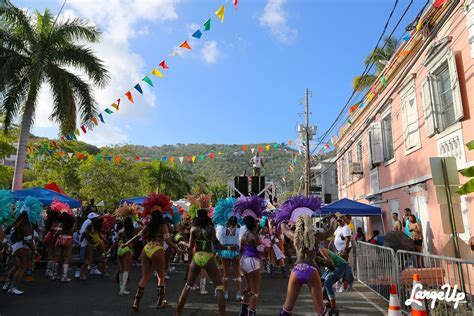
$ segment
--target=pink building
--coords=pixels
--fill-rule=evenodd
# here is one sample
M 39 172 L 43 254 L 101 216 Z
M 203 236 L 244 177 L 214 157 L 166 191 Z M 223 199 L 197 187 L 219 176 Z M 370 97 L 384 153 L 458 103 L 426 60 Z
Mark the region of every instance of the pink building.
M 449 235 L 443 231 L 442 222 L 449 220 L 437 201 L 430 168 L 429 157 L 455 156 L 459 170 L 474 165 L 474 152 L 467 149 L 464 145 L 474 137 L 474 0 L 461 1 L 448 1 L 438 9 L 433 6 L 427 9 L 418 28 L 412 31 L 410 40 L 402 45 L 394 56 L 365 100 L 364 105 L 351 115 L 351 124 L 344 129 L 336 143 L 338 152 L 339 198 L 345 197 L 380 206 L 384 214 L 383 221 L 377 218 L 363 220 L 366 228 L 367 233 L 384 225 L 385 231 L 392 231 L 392 213 L 396 212 L 402 216 L 404 208 L 410 208 L 422 222 L 424 239 L 424 252 L 453 256 L 452 243 Z M 461 198 L 461 209 L 464 233 L 460 234 L 462 258 L 474 259 L 474 254 L 468 246 L 474 233 L 474 193 Z M 468 181 L 461 176 L 461 183 Z

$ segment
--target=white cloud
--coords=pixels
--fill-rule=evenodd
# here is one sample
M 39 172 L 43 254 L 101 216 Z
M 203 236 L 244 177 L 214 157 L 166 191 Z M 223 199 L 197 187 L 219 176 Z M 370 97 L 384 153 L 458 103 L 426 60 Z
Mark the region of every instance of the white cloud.
M 216 63 L 218 59 L 221 55 L 221 53 L 217 46 L 217 42 L 215 41 L 209 41 L 207 42 L 206 42 L 201 50 L 201 55 L 204 60 L 205 61 L 210 64 L 212 64 Z
M 139 82 L 148 69 L 144 69 L 144 59 L 130 48 L 130 41 L 134 38 L 148 35 L 148 28 L 143 22 L 157 23 L 177 20 L 176 4 L 181 0 L 71 0 L 62 14 L 66 17 L 81 16 L 92 23 L 99 26 L 103 33 L 103 37 L 99 44 L 92 46 L 99 58 L 103 60 L 109 72 L 111 79 L 107 87 L 101 90 L 95 89 L 94 93 L 97 101 L 99 110 L 103 110 L 108 105 L 112 103 L 127 90 L 132 88 L 135 83 Z M 98 126 L 95 131 L 80 137 L 80 139 L 96 145 L 102 145 L 129 141 L 128 137 L 124 130 L 125 122 L 132 120 L 147 120 L 147 111 L 143 106 L 150 108 L 155 105 L 155 95 L 149 92 L 146 84 L 141 85 L 145 92 L 143 96 L 138 96 L 132 91 L 136 96 L 135 101 L 139 106 L 129 106 L 127 99 L 122 99 L 122 105 L 120 111 L 110 116 L 106 115 L 106 124 Z M 52 99 L 48 88 L 44 86 L 40 95 L 36 115 L 35 126 L 41 130 L 35 132 L 50 132 L 50 127 L 57 125 L 49 120 Z
M 267 0 L 263 13 L 259 19 L 260 25 L 269 29 L 272 35 L 275 39 L 281 43 L 285 44 L 289 44 L 293 43 L 297 36 L 297 29 L 293 28 L 288 25 L 288 15 L 284 8 L 285 3 L 286 4 L 287 0 Z

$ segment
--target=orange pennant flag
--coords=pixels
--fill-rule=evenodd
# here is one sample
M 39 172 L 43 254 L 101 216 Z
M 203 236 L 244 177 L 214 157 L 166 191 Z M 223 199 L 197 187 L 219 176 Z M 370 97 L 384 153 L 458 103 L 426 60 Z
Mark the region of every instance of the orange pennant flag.
M 61 151 L 59 151 L 57 152 L 60 157 L 62 157 L 64 153 Z
M 192 49 L 188 43 L 186 42 L 188 41 L 185 41 L 178 47 L 187 49 L 191 50 Z
M 170 162 L 173 163 L 174 163 L 175 159 L 175 157 L 170 157 Z
M 96 126 L 98 126 L 98 122 L 96 117 L 93 117 L 92 120 Z
M 242 147 L 242 151 L 247 151 L 248 147 L 244 145 Z
M 291 141 L 290 139 L 288 142 L 289 145 L 292 145 L 293 143 L 292 139 Z
M 119 105 L 115 103 L 114 103 L 110 106 L 114 107 L 118 112 L 119 108 Z
M 134 104 L 134 100 L 131 92 L 129 91 L 128 91 L 124 94 L 132 104 L 133 102 Z
M 411 51 L 407 50 L 404 50 L 400 51 L 399 55 L 401 56 L 405 56 L 409 55 Z
M 121 156 L 116 156 L 114 159 L 114 160 L 117 164 L 121 163 L 122 159 Z

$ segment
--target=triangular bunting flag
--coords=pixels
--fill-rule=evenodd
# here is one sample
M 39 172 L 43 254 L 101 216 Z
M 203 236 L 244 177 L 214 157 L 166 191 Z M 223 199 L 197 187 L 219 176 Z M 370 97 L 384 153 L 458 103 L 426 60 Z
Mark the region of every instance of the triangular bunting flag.
M 169 67 L 167 66 L 165 61 L 164 60 L 158 65 L 160 66 L 164 69 L 169 69 Z
M 106 160 L 111 161 L 112 157 L 110 156 L 106 156 Z
M 51 142 L 54 147 L 54 148 L 58 149 L 57 143 L 54 141 Z
M 214 159 L 214 154 L 212 153 L 210 153 L 209 156 L 210 159 Z
M 96 158 L 97 161 L 101 161 L 102 160 L 102 156 L 101 155 L 97 155 Z
M 200 160 L 204 160 L 204 155 L 200 155 L 199 158 Z
M 195 31 L 192 35 L 192 37 L 194 37 L 198 39 L 200 39 L 202 37 L 202 33 L 199 29 Z
M 271 150 L 270 149 L 270 145 L 267 145 L 266 148 L 267 151 Z
M 77 141 L 77 138 L 75 134 L 73 133 L 71 133 L 70 136 L 73 140 Z
M 111 106 L 115 108 L 117 112 L 119 109 L 119 105 L 115 103 L 114 102 Z
M 60 138 L 63 143 L 66 143 L 67 141 L 65 137 L 63 136 L 60 137 Z
M 175 157 L 170 157 L 170 162 L 173 163 L 174 163 L 175 159 Z
M 225 22 L 224 21 L 224 15 L 225 7 L 223 4 L 215 13 L 217 17 L 221 20 L 221 23 Z
M 242 147 L 242 151 L 247 151 L 248 147 L 244 145 Z
M 140 156 L 136 155 L 135 158 L 136 161 L 139 161 L 140 160 Z
M 405 35 L 402 39 L 403 41 L 408 42 L 409 41 L 411 37 L 410 34 Z
M 209 31 L 211 28 L 211 18 L 210 18 L 204 23 L 203 27 L 204 25 L 204 31 Z
M 120 164 L 122 160 L 121 156 L 116 156 L 114 159 L 114 161 L 118 164 L 119 162 Z
M 253 154 L 255 152 L 255 148 L 251 148 L 251 153 Z
M 140 85 L 138 84 L 137 84 L 133 87 L 141 94 L 143 94 L 143 91 Z
M 134 104 L 134 100 L 131 92 L 129 91 L 128 91 L 124 94 L 132 104 L 133 102 Z
M 291 145 L 293 144 L 293 141 L 291 140 L 289 140 L 288 144 Z
M 187 155 L 189 156 L 186 156 L 186 160 L 189 161 L 191 160 L 191 156 Z
M 73 157 L 73 153 L 68 153 L 68 157 L 71 158 Z
M 196 158 L 196 156 L 192 156 L 192 162 L 195 162 Z
M 106 122 L 104 121 L 102 113 L 99 113 L 98 116 L 101 122 L 104 123 Z
M 76 128 L 75 131 L 74 131 L 77 136 L 80 136 L 80 132 L 79 129 Z
M 191 50 L 192 49 L 188 43 L 186 42 L 188 41 L 185 41 L 178 47 L 187 49 Z
M 435 8 L 438 8 L 444 4 L 447 0 L 437 0 L 434 5 Z
M 233 4 L 236 10 L 238 7 L 238 0 L 233 0 Z
M 71 136 L 69 135 L 67 135 L 65 136 L 67 140 L 72 141 L 73 140 Z
M 92 120 L 95 125 L 98 126 L 98 121 L 96 117 L 93 117 Z
M 178 51 L 175 50 L 175 52 L 174 50 L 172 54 L 171 52 L 171 56 L 174 57 L 179 57 L 180 56 L 178 52 Z
M 114 112 L 108 108 L 107 108 L 103 111 L 106 112 L 107 114 L 111 114 Z
M 258 150 L 261 154 L 263 152 L 263 148 L 261 145 L 259 148 L 258 146 Z
M 385 85 L 386 87 L 387 83 L 385 76 L 382 75 L 381 79 L 380 77 L 380 81 L 384 87 Z
M 166 155 L 165 157 L 164 155 L 161 160 L 164 161 L 168 160 L 167 159 Z
M 184 157 L 179 157 L 179 160 L 181 164 L 183 163 L 184 159 Z
M 82 160 L 84 157 L 85 156 L 81 153 L 77 153 L 77 156 L 79 160 Z
M 376 92 L 375 86 L 371 86 L 370 90 L 375 96 L 378 95 L 377 90 Z
M 147 84 L 153 87 L 153 83 L 151 79 L 147 76 L 145 77 L 144 77 L 142 81 L 146 82 Z
M 153 69 L 151 73 L 156 76 L 159 77 L 163 77 L 163 75 L 160 71 L 155 68 L 156 69 Z

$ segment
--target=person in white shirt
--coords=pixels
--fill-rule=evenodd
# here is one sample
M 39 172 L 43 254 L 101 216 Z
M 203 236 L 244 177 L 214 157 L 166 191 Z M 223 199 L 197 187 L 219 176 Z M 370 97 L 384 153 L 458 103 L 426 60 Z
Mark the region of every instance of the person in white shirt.
M 259 156 L 259 152 L 255 153 L 257 154 L 249 161 L 252 163 L 253 169 L 253 175 L 256 176 L 261 176 L 261 170 L 264 166 L 264 164 L 263 159 Z
M 348 225 L 347 225 L 342 217 L 338 217 L 337 220 L 338 226 L 334 233 L 334 237 L 333 241 L 330 242 L 334 243 L 334 247 L 335 247 L 339 255 L 346 260 L 348 259 L 349 249 L 350 247 L 351 231 Z

